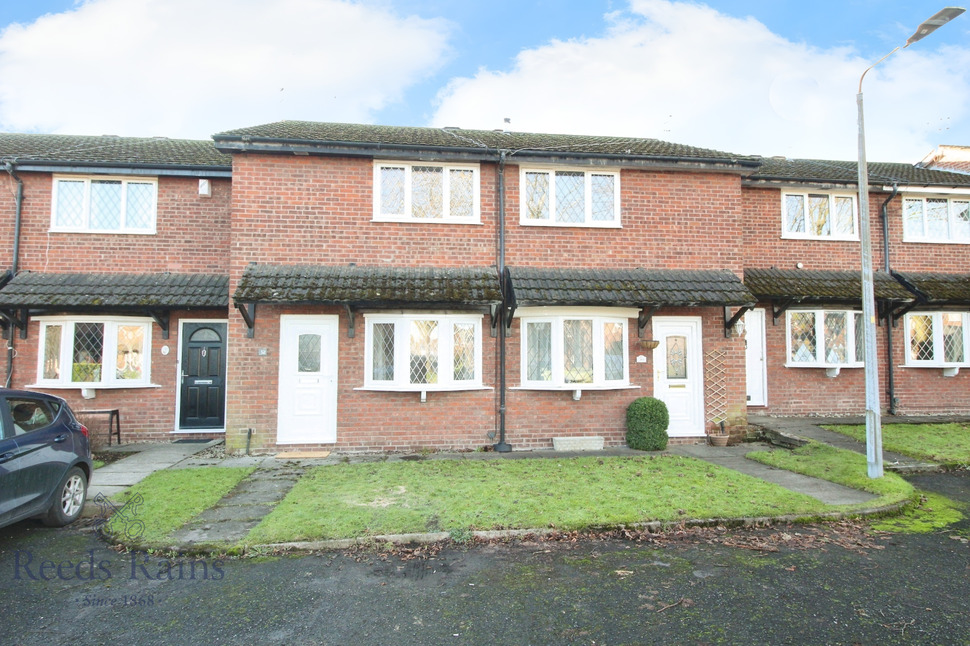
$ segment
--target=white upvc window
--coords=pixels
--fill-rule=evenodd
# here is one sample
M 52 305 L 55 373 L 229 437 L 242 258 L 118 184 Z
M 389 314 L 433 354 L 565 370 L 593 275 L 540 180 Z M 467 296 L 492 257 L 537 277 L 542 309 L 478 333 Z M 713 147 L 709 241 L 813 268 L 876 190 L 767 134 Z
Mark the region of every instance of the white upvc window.
M 157 198 L 157 181 L 149 178 L 55 176 L 53 180 L 51 231 L 129 234 L 154 234 L 156 230 Z
M 139 318 L 57 317 L 40 318 L 40 340 L 37 373 L 37 385 L 87 388 L 150 386 L 151 340 L 151 320 Z
M 554 314 L 538 311 L 530 314 L 527 310 L 519 314 L 521 329 L 521 388 L 570 390 L 624 388 L 629 386 L 628 357 L 628 324 L 627 318 L 590 314 L 579 310 Z
M 520 223 L 526 225 L 597 227 L 620 227 L 620 173 L 614 171 L 571 169 L 542 169 L 523 167 L 520 171 Z
M 855 197 L 850 194 L 799 192 L 782 192 L 783 238 L 797 238 L 823 240 L 858 240 L 858 233 Z
M 904 242 L 966 243 L 970 243 L 970 199 L 952 199 L 933 197 L 906 197 L 903 202 Z
M 860 311 L 818 309 L 820 310 L 789 310 L 786 314 L 787 346 L 787 367 L 839 368 L 844 367 L 861 367 L 864 363 L 863 315 Z
M 475 224 L 480 223 L 480 190 L 479 167 L 475 165 L 420 163 L 374 162 L 374 221 L 438 222 Z
M 406 314 L 366 314 L 365 388 L 401 391 L 464 390 L 482 388 L 482 319 L 480 315 L 430 313 L 410 313 Z
M 917 367 L 938 367 L 970 365 L 967 354 L 967 349 L 970 344 L 970 322 L 968 312 L 911 312 L 905 316 L 906 350 L 906 365 Z

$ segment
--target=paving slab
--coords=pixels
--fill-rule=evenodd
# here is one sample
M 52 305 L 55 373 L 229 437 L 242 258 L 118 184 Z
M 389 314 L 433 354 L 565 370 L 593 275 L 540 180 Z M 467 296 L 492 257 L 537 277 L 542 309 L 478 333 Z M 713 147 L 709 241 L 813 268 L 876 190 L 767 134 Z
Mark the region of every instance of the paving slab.
M 810 496 L 830 505 L 845 505 L 866 503 L 876 499 L 875 495 L 816 478 L 772 467 L 746 458 L 746 454 L 753 451 L 768 449 L 768 445 L 760 443 L 748 443 L 731 447 L 714 447 L 706 445 L 674 445 L 668 447 L 668 452 L 674 454 L 702 460 L 752 476 L 778 485 L 790 490 Z

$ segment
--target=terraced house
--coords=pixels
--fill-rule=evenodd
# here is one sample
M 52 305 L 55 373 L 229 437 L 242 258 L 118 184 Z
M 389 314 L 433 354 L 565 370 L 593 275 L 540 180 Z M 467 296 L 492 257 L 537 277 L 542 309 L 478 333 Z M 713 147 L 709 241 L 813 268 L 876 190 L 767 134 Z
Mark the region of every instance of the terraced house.
M 656 395 L 670 407 L 672 441 L 697 441 L 718 427 L 740 432 L 750 409 L 770 414 L 859 413 L 864 409 L 855 163 L 764 159 L 641 139 L 299 122 L 282 122 L 216 134 L 211 141 L 0 134 L 0 157 L 5 162 L 0 208 L 7 273 L 0 294 L 9 384 L 57 391 L 80 409 L 121 410 L 129 439 L 224 433 L 230 450 L 274 451 L 296 447 L 324 447 L 347 451 L 551 447 L 554 438 L 602 438 L 608 446 L 623 443 L 625 407 L 637 396 Z M 970 237 L 970 175 L 901 164 L 870 164 L 873 237 L 877 248 L 883 405 L 890 413 L 969 412 L 967 371 Z

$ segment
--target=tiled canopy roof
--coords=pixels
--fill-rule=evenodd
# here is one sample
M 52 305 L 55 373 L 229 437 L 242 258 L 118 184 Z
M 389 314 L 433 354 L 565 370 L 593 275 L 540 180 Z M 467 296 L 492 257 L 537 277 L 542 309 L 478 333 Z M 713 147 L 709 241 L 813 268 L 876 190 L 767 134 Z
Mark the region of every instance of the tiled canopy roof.
M 792 299 L 800 301 L 861 302 L 861 272 L 828 271 L 770 268 L 772 269 L 744 269 L 744 283 L 759 300 Z M 915 296 L 889 274 L 884 272 L 874 272 L 874 290 L 876 298 L 895 300 L 914 300 Z
M 515 303 L 520 306 L 573 305 L 643 306 L 648 305 L 683 306 L 690 305 L 734 305 L 753 304 L 756 300 L 735 274 L 726 270 L 664 270 L 630 269 L 546 269 L 523 267 L 508 267 Z
M 253 263 L 247 267 L 233 297 L 237 303 L 295 303 L 350 304 L 386 307 L 417 304 L 451 306 L 479 306 L 500 303 L 502 299 L 498 275 L 494 268 L 421 268 L 342 266 L 275 265 Z
M 760 169 L 750 177 L 750 181 L 767 180 L 801 182 L 826 182 L 856 185 L 858 181 L 858 162 L 852 161 L 763 158 Z M 870 184 L 877 185 L 890 184 L 927 186 L 970 187 L 970 175 L 959 173 L 928 169 L 909 164 L 868 162 Z
M 962 304 L 970 304 L 970 274 L 916 273 L 905 272 L 895 274 L 918 291 L 928 303 L 941 304 L 945 303 Z
M 218 152 L 211 141 L 174 139 L 159 137 L 144 138 L 109 136 L 88 136 L 0 133 L 0 160 L 10 160 L 19 163 L 48 163 L 88 165 L 163 167 L 214 167 L 229 170 L 231 166 L 231 156 Z
M 159 273 L 155 274 L 53 273 L 21 272 L 0 290 L 0 308 L 36 308 L 69 310 L 90 309 L 135 309 L 175 308 L 182 309 L 209 308 L 226 308 L 228 304 L 228 276 L 220 275 Z
M 333 144 L 396 148 L 419 148 L 492 151 L 502 149 L 522 153 L 537 152 L 585 155 L 602 155 L 712 161 L 734 163 L 741 161 L 750 166 L 758 164 L 756 158 L 651 139 L 621 137 L 550 134 L 447 128 L 409 127 L 298 121 L 282 121 L 274 123 L 226 131 L 213 136 L 217 146 L 230 142 L 257 142 Z

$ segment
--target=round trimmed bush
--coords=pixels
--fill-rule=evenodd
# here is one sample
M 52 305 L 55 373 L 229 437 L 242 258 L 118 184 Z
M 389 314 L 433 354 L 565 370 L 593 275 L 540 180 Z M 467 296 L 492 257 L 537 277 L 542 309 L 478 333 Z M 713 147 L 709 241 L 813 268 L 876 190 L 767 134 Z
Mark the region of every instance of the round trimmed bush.
M 669 424 L 669 415 L 668 410 L 664 402 L 656 398 L 650 397 L 642 397 L 635 400 L 627 407 L 627 430 L 626 437 L 627 443 L 632 449 L 650 451 L 658 451 L 666 448 L 668 441 L 667 429 Z

